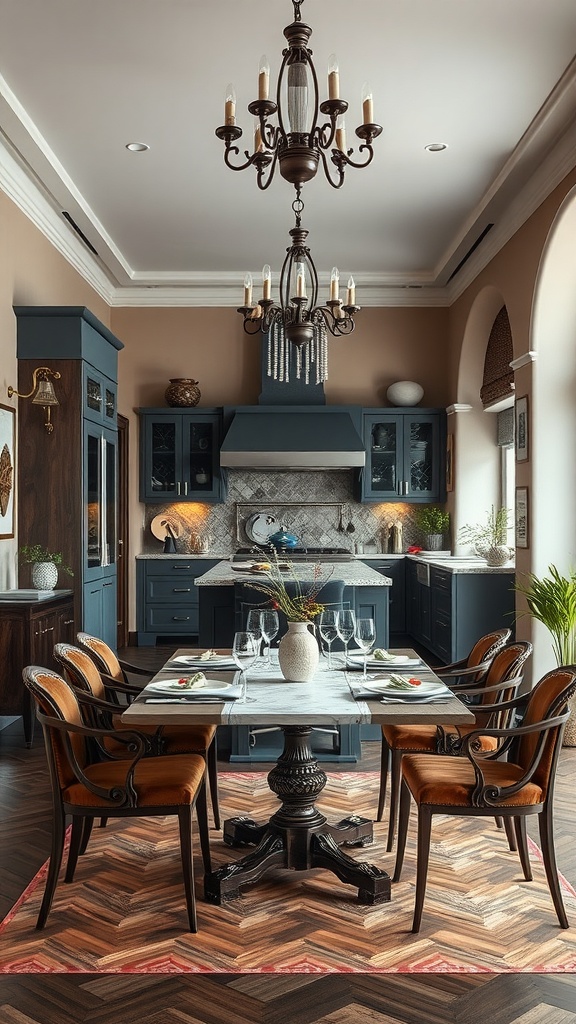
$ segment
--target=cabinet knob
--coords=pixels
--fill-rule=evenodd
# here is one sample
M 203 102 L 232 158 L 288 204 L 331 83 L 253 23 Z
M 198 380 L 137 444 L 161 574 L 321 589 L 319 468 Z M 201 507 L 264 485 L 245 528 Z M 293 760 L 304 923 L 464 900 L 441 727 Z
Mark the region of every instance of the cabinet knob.
M 74 623 L 74 619 L 69 619 L 64 621 L 64 625 L 73 625 Z
M 50 627 L 48 627 L 41 632 L 44 634 L 54 632 L 54 626 Z

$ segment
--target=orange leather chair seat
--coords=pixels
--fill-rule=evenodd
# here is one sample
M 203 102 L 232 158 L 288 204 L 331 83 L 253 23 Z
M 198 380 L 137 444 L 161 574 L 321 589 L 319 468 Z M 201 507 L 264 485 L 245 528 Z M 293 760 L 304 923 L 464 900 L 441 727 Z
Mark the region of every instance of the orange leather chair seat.
M 154 807 L 192 804 L 202 780 L 205 769 L 205 760 L 199 754 L 174 755 L 169 758 L 144 758 L 137 764 L 134 774 L 134 783 L 138 796 L 138 807 L 140 811 L 147 806 Z M 114 762 L 105 762 L 88 765 L 85 770 L 86 777 L 95 785 L 105 789 L 110 789 L 125 777 L 130 761 L 119 760 Z M 63 802 L 83 806 L 105 807 L 110 811 L 110 803 L 93 794 L 82 783 L 74 782 L 62 792 Z
M 467 758 L 440 755 L 433 758 L 423 754 L 407 754 L 402 757 L 402 768 L 403 776 L 417 804 L 463 807 L 472 807 L 472 793 L 476 785 L 476 778 L 472 764 Z M 503 761 L 482 761 L 482 771 L 487 785 L 504 786 L 512 786 L 525 775 L 525 769 L 515 764 Z M 541 787 L 535 783 L 529 782 L 515 795 L 499 802 L 499 806 L 524 806 L 540 804 L 543 800 L 545 795 Z
M 393 749 L 411 751 L 420 750 L 435 753 L 437 749 L 437 727 L 428 725 L 397 725 L 393 724 L 383 726 L 382 731 L 389 746 Z M 475 724 L 460 726 L 458 731 L 447 725 L 442 727 L 447 736 L 463 736 L 479 727 Z M 476 748 L 483 752 L 487 752 L 496 749 L 497 741 L 494 737 L 481 736 Z

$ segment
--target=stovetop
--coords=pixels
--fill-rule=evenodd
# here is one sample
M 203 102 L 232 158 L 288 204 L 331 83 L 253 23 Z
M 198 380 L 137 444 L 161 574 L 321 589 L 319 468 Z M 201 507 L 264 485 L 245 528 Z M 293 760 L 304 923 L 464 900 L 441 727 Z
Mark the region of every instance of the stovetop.
M 278 550 L 278 555 L 289 560 L 300 561 L 334 561 L 345 562 L 354 560 L 354 556 L 350 550 L 339 547 L 318 547 L 310 546 Z M 269 550 L 254 546 L 250 548 L 246 547 L 239 548 L 233 557 L 233 561 L 242 561 L 252 557 L 263 559 L 269 557 Z

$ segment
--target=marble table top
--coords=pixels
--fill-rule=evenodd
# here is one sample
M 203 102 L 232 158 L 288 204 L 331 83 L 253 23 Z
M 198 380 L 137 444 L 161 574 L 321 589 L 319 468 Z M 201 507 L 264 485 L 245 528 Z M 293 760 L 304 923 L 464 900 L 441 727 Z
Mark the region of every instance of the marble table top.
M 377 699 L 368 701 L 355 699 L 351 688 L 360 681 L 360 673 L 345 670 L 341 655 L 333 654 L 333 669 L 328 671 L 326 658 L 322 657 L 315 678 L 308 683 L 286 681 L 280 674 L 277 651 L 273 649 L 271 669 L 267 669 L 260 660 L 248 671 L 247 702 L 233 701 L 218 703 L 180 702 L 160 704 L 134 701 L 122 715 L 123 723 L 137 729 L 139 724 L 191 724 L 199 722 L 233 725 L 329 725 L 359 723 L 398 723 L 407 724 L 470 723 L 474 721 L 474 714 L 455 696 L 445 703 L 410 704 L 399 701 L 393 704 L 383 704 Z M 238 673 L 210 671 L 208 678 L 230 682 L 236 681 Z M 175 679 L 178 673 L 162 669 L 152 680 Z M 416 674 L 424 680 L 437 678 L 425 664 Z M 415 651 L 404 650 L 395 652 L 417 657 Z M 182 648 L 177 654 L 191 653 Z

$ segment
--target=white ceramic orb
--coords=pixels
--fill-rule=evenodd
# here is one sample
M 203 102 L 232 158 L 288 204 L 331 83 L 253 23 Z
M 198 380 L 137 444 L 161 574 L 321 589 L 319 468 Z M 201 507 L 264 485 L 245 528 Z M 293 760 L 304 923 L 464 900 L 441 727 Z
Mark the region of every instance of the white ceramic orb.
M 422 399 L 424 391 L 422 386 L 416 382 L 410 381 L 398 381 L 391 385 L 387 390 L 386 394 L 389 401 L 396 406 L 416 406 Z

